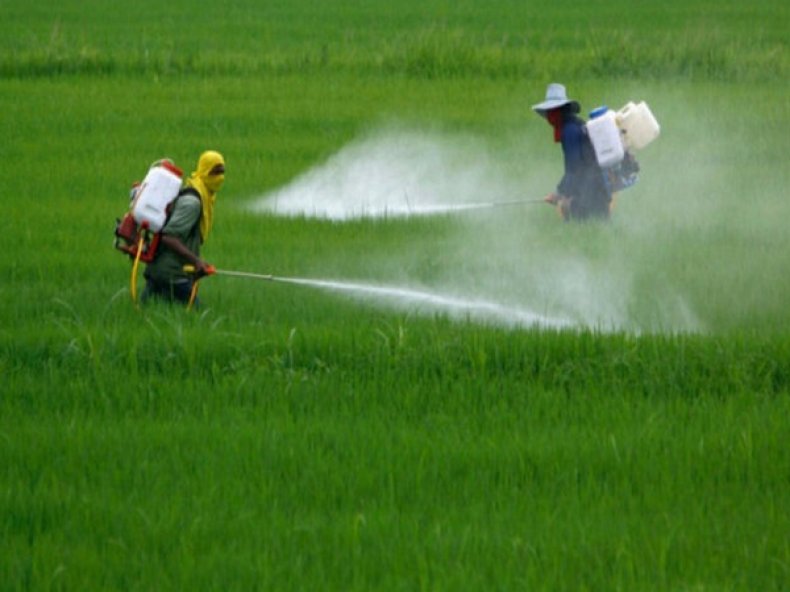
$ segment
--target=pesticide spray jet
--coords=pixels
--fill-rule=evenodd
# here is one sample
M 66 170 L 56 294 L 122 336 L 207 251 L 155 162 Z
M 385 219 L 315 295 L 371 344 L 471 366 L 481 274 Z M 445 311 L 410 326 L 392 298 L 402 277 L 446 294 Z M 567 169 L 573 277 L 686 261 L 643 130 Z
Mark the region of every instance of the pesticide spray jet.
M 407 288 L 318 279 L 287 277 L 238 271 L 222 270 L 210 266 L 208 275 L 219 275 L 308 286 L 326 290 L 346 293 L 369 299 L 384 300 L 403 306 L 423 306 L 431 309 L 444 311 L 456 317 L 477 318 L 514 327 L 540 327 L 557 329 L 573 327 L 574 323 L 568 319 L 541 315 L 529 310 L 480 299 L 468 299 Z M 184 271 L 195 271 L 187 266 Z

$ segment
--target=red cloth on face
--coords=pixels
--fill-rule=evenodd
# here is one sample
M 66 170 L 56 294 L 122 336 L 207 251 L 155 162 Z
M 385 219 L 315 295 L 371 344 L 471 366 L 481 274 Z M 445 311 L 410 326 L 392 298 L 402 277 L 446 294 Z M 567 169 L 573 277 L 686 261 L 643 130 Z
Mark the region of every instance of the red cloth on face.
M 546 112 L 546 117 L 548 121 L 552 126 L 554 130 L 554 141 L 559 143 L 561 139 L 562 125 L 562 118 L 560 109 L 553 109 Z

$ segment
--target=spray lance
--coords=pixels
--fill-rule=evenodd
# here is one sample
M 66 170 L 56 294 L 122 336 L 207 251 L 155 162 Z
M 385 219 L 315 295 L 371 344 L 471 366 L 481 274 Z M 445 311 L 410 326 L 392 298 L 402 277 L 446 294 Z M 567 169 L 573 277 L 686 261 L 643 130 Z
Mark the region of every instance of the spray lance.
M 194 274 L 194 279 L 189 301 L 187 307 L 187 311 L 191 308 L 197 296 L 198 286 L 199 280 L 203 277 L 213 275 L 219 275 L 293 284 L 308 285 L 323 287 L 331 287 L 339 290 L 343 285 L 347 289 L 360 289 L 360 286 L 353 284 L 345 284 L 324 280 L 315 280 L 300 278 L 279 276 L 241 271 L 224 270 L 218 269 L 212 265 L 207 265 L 205 269 L 205 273 L 198 277 L 194 265 L 188 264 L 182 268 L 185 273 Z M 361 287 L 370 291 L 377 291 L 373 288 L 367 288 Z
M 409 206 L 408 213 L 423 214 L 444 214 L 457 212 L 461 213 L 475 210 L 488 209 L 509 206 L 515 206 L 542 203 L 546 203 L 545 199 L 541 198 L 539 199 L 517 199 L 469 203 L 437 205 Z
M 283 278 L 279 278 L 270 274 L 260 274 L 240 271 L 220 270 L 212 265 L 207 265 L 205 275 L 222 275 L 249 278 L 270 281 L 288 281 Z M 193 285 L 188 304 L 187 309 L 191 308 L 197 296 L 199 278 L 196 277 L 193 282 Z M 190 274 L 196 274 L 196 269 L 194 265 L 188 264 L 183 266 L 184 272 Z
M 206 266 L 206 271 L 205 275 L 226 275 L 231 276 L 252 278 L 271 281 L 277 281 L 279 278 L 270 274 L 260 274 L 240 271 L 220 270 L 212 265 Z M 196 270 L 193 265 L 185 265 L 183 269 L 185 273 L 190 273 L 194 274 Z

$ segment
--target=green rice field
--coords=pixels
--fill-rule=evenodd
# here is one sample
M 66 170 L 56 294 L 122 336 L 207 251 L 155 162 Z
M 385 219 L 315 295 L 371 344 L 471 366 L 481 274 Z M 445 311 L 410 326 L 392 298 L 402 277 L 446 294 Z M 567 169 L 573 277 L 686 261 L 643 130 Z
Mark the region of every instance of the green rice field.
M 776 591 L 790 588 L 790 174 L 787 167 L 790 9 L 785 2 L 518 2 L 241 0 L 217 4 L 61 0 L 18 4 L 0 1 L 0 156 L 8 168 L 0 178 L 0 574 L 0 590 L 567 590 Z M 273 275 L 296 283 L 215 275 L 200 281 L 200 306 L 194 311 L 156 303 L 137 309 L 130 298 L 130 262 L 112 247 L 114 223 L 127 209 L 129 188 L 158 158 L 171 157 L 188 173 L 204 149 L 220 150 L 228 172 L 203 257 L 220 269 Z M 639 153 L 640 180 L 619 195 L 609 223 L 564 224 L 548 205 L 528 203 L 455 212 L 456 205 L 538 199 L 553 190 L 562 173 L 562 156 L 545 122 L 531 111 L 551 82 L 563 82 L 585 110 L 646 100 L 662 127 L 659 139 Z

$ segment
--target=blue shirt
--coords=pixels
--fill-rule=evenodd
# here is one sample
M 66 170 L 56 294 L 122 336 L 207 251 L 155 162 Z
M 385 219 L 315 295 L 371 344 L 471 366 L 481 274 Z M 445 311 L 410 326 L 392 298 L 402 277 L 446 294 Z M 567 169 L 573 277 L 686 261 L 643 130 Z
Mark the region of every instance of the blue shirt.
M 598 165 L 592 145 L 582 120 L 572 114 L 562 123 L 561 142 L 564 159 L 564 174 L 557 188 L 557 193 L 572 198 L 571 207 L 571 217 L 582 218 L 592 215 L 608 217 L 608 209 L 611 196 L 606 187 L 601 169 Z

